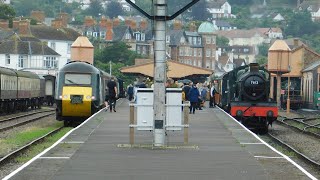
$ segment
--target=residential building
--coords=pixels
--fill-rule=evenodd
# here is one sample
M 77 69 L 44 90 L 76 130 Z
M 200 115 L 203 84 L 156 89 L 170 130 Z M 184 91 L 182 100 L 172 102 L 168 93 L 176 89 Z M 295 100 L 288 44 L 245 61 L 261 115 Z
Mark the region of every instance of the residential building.
M 226 21 L 220 20 L 213 20 L 212 22 L 214 26 L 216 26 L 218 30 L 229 30 L 236 29 L 238 28 L 231 25 Z
M 210 14 L 212 14 L 212 18 L 214 19 L 227 18 L 236 18 L 236 16 L 232 14 L 231 9 L 232 11 L 231 5 L 226 1 L 228 0 L 207 0 L 207 4 L 208 8 L 207 9 Z
M 300 4 L 299 4 L 297 8 L 299 11 L 303 11 L 306 10 L 310 12 L 311 13 L 311 17 L 313 21 L 320 21 L 320 2 L 318 0 L 316 1 L 305 1 L 307 0 L 304 1 Z
M 47 46 L 46 44 L 39 41 L 24 41 L 27 39 L 20 39 L 18 35 L 14 35 L 14 36 L 0 43 L 0 66 L 20 70 L 27 70 L 35 72 L 39 74 L 49 74 L 49 71 L 54 72 L 58 70 L 58 66 L 60 59 L 60 54 L 59 54 Z
M 214 69 L 215 65 L 216 53 L 215 54 L 216 46 L 216 40 L 215 29 L 212 23 L 208 22 L 205 22 L 200 25 L 197 32 L 195 31 L 186 31 L 181 29 L 181 24 L 179 21 L 175 21 L 174 25 L 174 29 L 168 32 L 167 35 L 166 40 L 169 45 L 167 48 L 167 51 L 172 60 L 178 61 L 182 63 L 209 69 Z
M 264 35 L 265 40 L 264 43 L 266 43 L 270 44 L 271 40 L 274 39 L 283 39 L 283 34 L 281 29 L 279 28 L 256 28 L 256 30 L 260 32 L 263 36 Z
M 11 4 L 11 0 L 0 0 L 0 3 L 9 4 Z

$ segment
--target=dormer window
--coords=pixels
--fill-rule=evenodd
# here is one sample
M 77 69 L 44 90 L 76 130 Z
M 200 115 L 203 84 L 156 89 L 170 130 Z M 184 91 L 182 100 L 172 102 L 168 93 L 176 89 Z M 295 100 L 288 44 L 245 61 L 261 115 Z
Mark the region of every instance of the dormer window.
M 92 32 L 90 31 L 88 31 L 87 34 L 87 36 L 92 36 Z
M 145 41 L 145 34 L 143 33 L 141 33 L 141 41 Z
M 141 40 L 140 33 L 136 33 L 135 38 L 136 36 L 136 41 L 140 41 Z
M 125 35 L 125 39 L 128 39 L 126 40 L 131 39 L 131 34 L 127 33 Z

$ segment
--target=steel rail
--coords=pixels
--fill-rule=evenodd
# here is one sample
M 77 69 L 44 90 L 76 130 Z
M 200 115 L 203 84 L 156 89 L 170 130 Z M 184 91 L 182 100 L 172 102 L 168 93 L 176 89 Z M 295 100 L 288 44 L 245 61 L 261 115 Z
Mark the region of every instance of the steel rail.
M 45 139 L 45 138 L 50 136 L 60 131 L 63 127 L 60 127 L 56 129 L 38 138 L 34 140 L 14 151 L 8 154 L 0 159 L 0 166 L 3 165 L 19 155 L 28 149 L 32 146 L 33 146 L 39 143 Z
M 17 127 L 24 125 L 29 123 L 43 118 L 54 114 L 56 113 L 48 113 L 50 114 L 46 114 L 42 116 L 38 117 L 28 120 L 14 124 L 6 127 L 0 128 L 0 132 L 1 132 Z M 26 117 L 25 115 L 24 117 Z M 16 119 L 18 119 L 17 117 Z
M 14 117 L 12 117 L 0 120 L 0 124 L 1 123 L 9 121 L 20 118 L 25 117 L 36 114 L 38 114 L 46 112 L 51 112 L 56 110 L 46 110 L 44 111 L 39 111 L 26 114 L 24 114 Z
M 305 161 L 309 163 L 318 168 L 320 168 L 320 163 L 310 158 L 304 154 L 300 152 L 291 146 L 272 135 L 273 134 L 268 133 L 267 136 L 269 137 L 278 143 L 279 143 L 292 151 L 293 151 L 300 157 Z

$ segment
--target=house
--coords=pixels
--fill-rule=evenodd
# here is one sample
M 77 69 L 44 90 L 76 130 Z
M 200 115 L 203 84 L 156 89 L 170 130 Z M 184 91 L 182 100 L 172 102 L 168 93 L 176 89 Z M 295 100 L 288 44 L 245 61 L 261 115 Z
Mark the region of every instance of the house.
M 256 28 L 256 30 L 260 32 L 260 33 L 264 35 L 265 40 L 265 44 L 266 43 L 270 44 L 271 40 L 274 39 L 283 39 L 283 34 L 281 29 L 279 28 Z
M 222 30 L 229 30 L 236 29 L 238 28 L 231 25 L 226 21 L 220 20 L 214 20 L 212 21 L 213 25 L 217 27 L 217 29 Z
M 46 44 L 39 41 L 27 41 L 27 39 L 23 39 L 19 38 L 20 37 L 16 35 L 0 43 L 0 66 L 20 70 L 22 69 L 32 71 L 38 74 L 49 74 L 49 71 L 54 72 L 58 70 L 58 65 L 61 56 L 56 52 L 47 46 Z
M 311 13 L 311 17 L 313 21 L 319 21 L 320 19 L 320 3 L 318 0 L 316 1 L 303 1 L 299 6 L 298 4 L 297 10 L 302 11 L 306 10 L 310 12 Z
M 227 18 L 236 18 L 236 16 L 232 14 L 231 9 L 231 5 L 226 1 L 228 0 L 208 0 L 207 3 L 208 8 L 207 9 L 210 14 L 212 14 L 212 18 L 214 19 Z
M 314 94 L 320 92 L 320 59 L 318 59 L 307 67 L 302 70 L 302 82 L 304 86 L 302 87 L 303 89 L 302 90 L 304 94 L 304 99 L 306 107 L 313 108 L 320 108 L 318 107 L 320 106 L 315 104 Z
M 170 47 L 167 47 L 167 51 L 170 56 L 172 60 L 178 61 L 182 63 L 200 67 L 205 68 L 214 69 L 215 65 L 214 65 L 216 57 L 215 58 L 216 40 L 215 29 L 212 23 L 208 22 L 205 22 L 200 25 L 197 32 L 195 31 L 189 31 L 181 30 L 181 22 L 174 22 L 174 29 L 168 32 L 167 35 L 166 40 Z
M 285 21 L 284 20 L 286 19 L 279 13 L 273 13 L 269 15 L 266 17 L 270 18 L 275 22 Z
M 11 4 L 11 0 L 1 0 L 0 3 L 9 4 L 7 5 Z
M 81 4 L 81 8 L 82 10 L 87 9 L 90 5 L 91 0 L 63 0 L 61 1 L 67 3 L 72 4 L 73 2 L 80 3 Z

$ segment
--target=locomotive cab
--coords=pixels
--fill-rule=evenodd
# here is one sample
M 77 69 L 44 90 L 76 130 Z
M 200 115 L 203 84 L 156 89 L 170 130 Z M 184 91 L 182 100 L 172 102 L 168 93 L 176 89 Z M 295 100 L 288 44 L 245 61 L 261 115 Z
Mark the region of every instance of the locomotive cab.
M 102 107 L 104 100 L 104 94 L 101 94 L 103 87 L 105 87 L 104 82 L 101 78 L 101 71 L 90 64 L 83 62 L 71 62 L 64 66 L 59 72 L 57 76 L 57 86 L 55 96 L 57 107 L 56 112 L 57 120 L 64 120 L 66 125 L 71 121 L 81 120 L 90 116 L 96 112 Z

